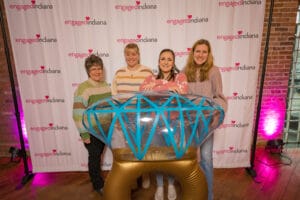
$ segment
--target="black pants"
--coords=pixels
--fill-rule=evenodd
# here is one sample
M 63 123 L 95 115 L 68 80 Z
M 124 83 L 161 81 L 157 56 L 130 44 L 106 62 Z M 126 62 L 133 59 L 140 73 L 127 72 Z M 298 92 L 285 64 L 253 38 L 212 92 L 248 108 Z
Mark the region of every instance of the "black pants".
M 90 144 L 84 144 L 86 148 L 88 151 L 88 170 L 89 174 L 94 190 L 98 190 L 102 188 L 104 185 L 104 181 L 102 177 L 101 176 L 101 169 L 100 165 L 101 161 L 101 157 L 105 144 L 100 140 L 95 137 L 96 136 L 90 135 Z

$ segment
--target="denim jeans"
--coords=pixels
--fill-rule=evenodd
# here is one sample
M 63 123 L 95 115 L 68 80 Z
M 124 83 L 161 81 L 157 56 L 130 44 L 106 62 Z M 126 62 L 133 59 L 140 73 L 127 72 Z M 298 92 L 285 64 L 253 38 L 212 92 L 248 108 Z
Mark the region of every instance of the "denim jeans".
M 208 200 L 213 200 L 213 155 L 212 157 L 213 149 L 213 135 L 210 135 L 200 147 L 200 156 L 201 154 L 200 166 L 202 169 L 205 175 L 208 187 Z
M 156 175 L 157 186 L 160 187 L 158 186 L 163 186 L 163 174 L 159 173 Z M 173 184 L 174 182 L 174 177 L 172 176 L 168 176 L 168 184 Z

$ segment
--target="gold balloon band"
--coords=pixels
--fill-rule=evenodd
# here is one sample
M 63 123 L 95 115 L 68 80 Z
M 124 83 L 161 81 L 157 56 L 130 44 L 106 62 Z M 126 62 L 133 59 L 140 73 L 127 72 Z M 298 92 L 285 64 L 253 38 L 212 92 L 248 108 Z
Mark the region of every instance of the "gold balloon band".
M 180 199 L 187 200 L 206 200 L 208 196 L 206 179 L 203 173 L 200 169 L 197 160 L 197 155 L 196 148 L 192 147 L 189 148 L 182 158 L 176 159 L 173 149 L 169 147 L 150 147 L 146 155 L 143 160 L 137 160 L 131 150 L 132 149 L 127 148 L 113 149 L 113 155 L 114 159 L 112 169 L 107 177 L 104 188 L 104 200 L 131 200 L 131 186 L 135 184 L 136 179 L 145 173 L 154 172 L 162 172 L 174 176 L 175 178 L 180 184 L 182 192 Z

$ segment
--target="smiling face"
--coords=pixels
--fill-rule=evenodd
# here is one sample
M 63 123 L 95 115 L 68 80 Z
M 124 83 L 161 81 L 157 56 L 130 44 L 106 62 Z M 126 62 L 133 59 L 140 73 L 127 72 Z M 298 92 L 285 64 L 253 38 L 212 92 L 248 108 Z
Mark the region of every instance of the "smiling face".
M 131 68 L 135 68 L 139 63 L 140 56 L 138 50 L 135 48 L 127 48 L 124 53 L 126 62 L 128 67 Z
M 159 58 L 159 67 L 161 71 L 164 75 L 164 77 L 167 77 L 170 73 L 172 69 L 174 66 L 174 58 L 172 53 L 168 51 L 166 51 L 162 53 Z
M 198 65 L 202 65 L 203 64 L 207 61 L 209 53 L 208 46 L 204 44 L 200 44 L 196 46 L 193 53 L 194 62 Z
M 98 82 L 100 82 L 102 80 L 103 76 L 103 70 L 102 66 L 98 65 L 93 65 L 93 66 L 89 68 L 89 72 L 88 73 L 90 78 L 95 81 Z

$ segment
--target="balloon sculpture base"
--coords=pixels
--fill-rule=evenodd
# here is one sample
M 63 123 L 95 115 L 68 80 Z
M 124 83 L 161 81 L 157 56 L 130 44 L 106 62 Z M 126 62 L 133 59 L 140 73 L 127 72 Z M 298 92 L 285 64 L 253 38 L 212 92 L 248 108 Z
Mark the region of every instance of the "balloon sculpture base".
M 104 189 L 104 200 L 120 200 L 118 199 L 126 200 L 131 200 L 131 192 L 132 186 L 136 184 L 136 179 L 145 173 L 154 172 L 160 172 L 168 174 L 175 177 L 175 178 L 180 184 L 182 193 L 180 199 L 185 200 L 206 200 L 208 196 L 207 185 L 205 177 L 198 164 L 196 148 L 190 147 L 181 159 L 175 159 L 174 152 L 171 147 L 151 147 L 147 153 L 143 160 L 137 160 L 129 148 L 113 149 L 113 155 L 114 159 L 112 169 L 106 178 Z

